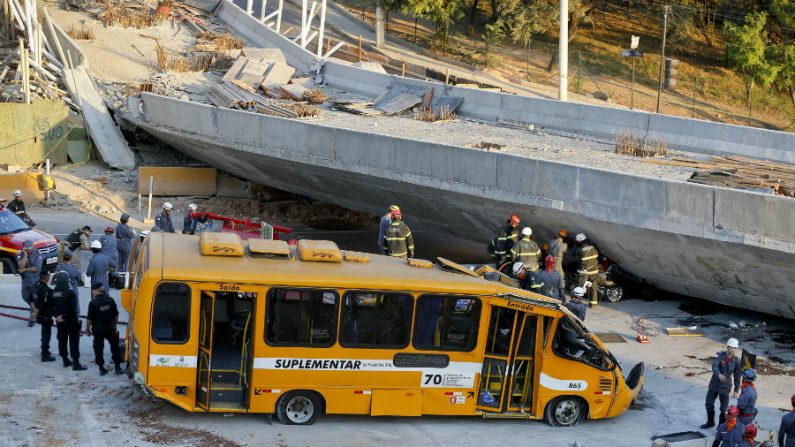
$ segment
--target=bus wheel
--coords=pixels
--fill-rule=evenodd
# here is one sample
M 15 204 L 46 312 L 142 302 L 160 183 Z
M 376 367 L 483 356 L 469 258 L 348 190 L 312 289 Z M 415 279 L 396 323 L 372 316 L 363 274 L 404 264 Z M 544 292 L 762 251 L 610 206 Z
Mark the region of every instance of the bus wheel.
M 314 423 L 320 413 L 322 408 L 322 404 L 321 400 L 316 393 L 305 391 L 292 391 L 287 393 L 279 399 L 276 408 L 276 413 L 280 422 L 286 425 L 310 425 Z
M 562 396 L 552 400 L 546 407 L 545 416 L 545 420 L 550 426 L 567 427 L 578 425 L 581 421 L 585 419 L 587 410 L 584 402 L 580 398 L 572 396 Z

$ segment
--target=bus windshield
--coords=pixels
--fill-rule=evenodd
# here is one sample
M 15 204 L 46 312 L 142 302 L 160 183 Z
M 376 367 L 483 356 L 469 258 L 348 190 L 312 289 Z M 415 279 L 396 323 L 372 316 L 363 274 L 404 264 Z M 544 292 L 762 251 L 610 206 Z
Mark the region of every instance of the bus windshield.
M 612 370 L 615 366 L 611 356 L 602 350 L 593 340 L 590 334 L 576 320 L 567 316 L 561 318 L 553 345 L 555 352 L 560 356 L 580 361 L 603 370 Z

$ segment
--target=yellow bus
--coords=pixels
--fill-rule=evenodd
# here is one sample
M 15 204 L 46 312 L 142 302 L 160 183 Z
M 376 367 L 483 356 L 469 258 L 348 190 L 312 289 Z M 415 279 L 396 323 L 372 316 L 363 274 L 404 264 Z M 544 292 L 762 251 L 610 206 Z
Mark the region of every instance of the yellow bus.
M 558 302 L 505 284 L 511 280 L 495 281 L 458 264 L 439 258 L 437 263 L 339 250 L 332 241 L 299 240 L 293 247 L 282 241 L 251 239 L 244 241 L 232 233 L 206 233 L 198 237 L 153 232 L 135 246 L 128 289 L 122 290 L 122 303 L 130 318 L 126 335 L 130 377 L 148 393 L 191 412 L 274 413 L 283 424 L 312 424 L 321 413 L 384 416 L 456 415 L 542 419 L 555 426 L 575 425 L 586 418 L 597 419 L 624 414 L 643 386 L 643 364 L 639 362 L 625 378 L 618 362 L 599 339 Z

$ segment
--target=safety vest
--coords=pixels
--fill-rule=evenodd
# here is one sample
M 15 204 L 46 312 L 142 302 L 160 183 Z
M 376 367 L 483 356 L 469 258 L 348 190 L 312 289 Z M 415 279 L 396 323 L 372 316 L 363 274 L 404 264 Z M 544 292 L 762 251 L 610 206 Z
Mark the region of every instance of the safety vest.
M 413 255 L 414 247 L 413 238 L 410 230 L 406 224 L 401 220 L 393 220 L 387 228 L 384 235 L 384 248 L 387 255 L 397 257 L 406 257 L 410 251 Z
M 511 250 L 511 256 L 514 262 L 522 262 L 530 271 L 536 271 L 539 269 L 538 262 L 541 255 L 541 251 L 536 243 L 528 237 L 529 238 L 524 238 L 518 241 Z
M 588 275 L 593 275 L 598 274 L 598 258 L 599 254 L 596 248 L 592 245 L 586 242 L 581 248 L 581 266 L 582 272 Z

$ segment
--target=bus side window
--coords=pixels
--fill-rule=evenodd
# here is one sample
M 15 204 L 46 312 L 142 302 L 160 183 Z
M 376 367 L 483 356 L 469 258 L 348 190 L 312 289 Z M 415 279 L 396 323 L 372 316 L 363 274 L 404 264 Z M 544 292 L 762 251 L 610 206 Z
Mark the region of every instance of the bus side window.
M 155 342 L 166 344 L 182 344 L 187 342 L 189 338 L 189 325 L 191 309 L 191 288 L 185 283 L 161 283 L 157 288 L 153 305 L 152 322 L 152 337 Z
M 349 347 L 382 347 L 403 348 L 407 346 L 409 342 L 411 328 L 413 300 L 410 295 L 393 293 L 381 293 L 347 292 L 344 297 L 343 320 L 341 330 L 341 345 Z
M 267 324 L 265 334 L 266 342 L 271 345 L 288 346 L 304 346 L 327 347 L 332 346 L 336 340 L 336 329 L 338 297 L 336 292 L 328 290 L 272 288 L 268 293 L 267 312 Z
M 478 326 L 481 310 L 481 301 L 476 298 L 457 296 L 441 296 L 425 295 L 418 298 L 415 322 L 414 347 L 418 349 L 429 349 L 450 350 L 466 352 L 471 351 L 476 345 Z

